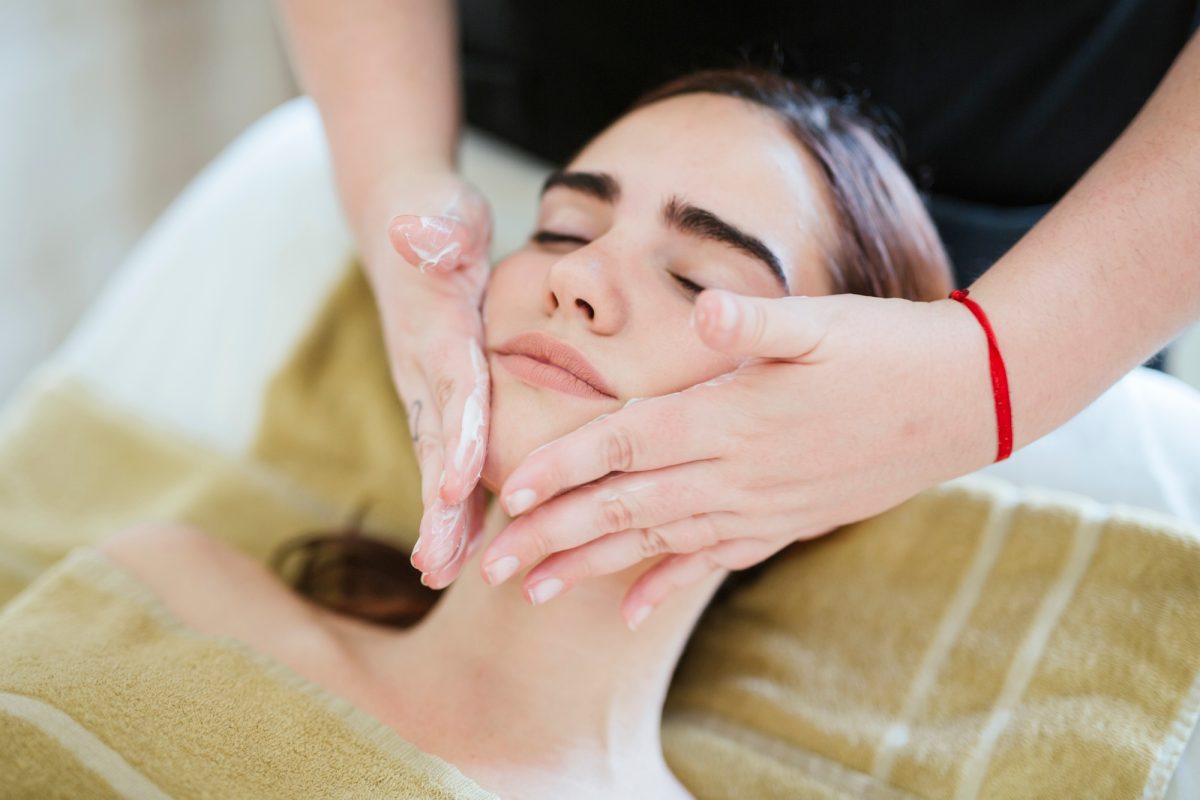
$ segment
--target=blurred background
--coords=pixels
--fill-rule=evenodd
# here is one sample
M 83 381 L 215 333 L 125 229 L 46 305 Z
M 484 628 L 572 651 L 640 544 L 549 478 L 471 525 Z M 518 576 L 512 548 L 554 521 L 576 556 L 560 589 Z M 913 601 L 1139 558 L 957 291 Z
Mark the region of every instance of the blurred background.
M 6 399 L 24 375 L 57 346 L 149 226 L 194 175 L 242 130 L 269 110 L 297 93 L 270 0 L 0 0 L 0 244 L 0 403 Z M 1200 387 L 1200 325 L 1183 347 L 1176 347 L 1167 368 Z M 479 15 L 466 14 L 463 25 L 479 27 Z
M 7 398 L 19 380 L 61 340 L 146 229 L 197 172 L 250 123 L 297 92 L 269 0 L 0 0 L 0 241 L 0 402 Z

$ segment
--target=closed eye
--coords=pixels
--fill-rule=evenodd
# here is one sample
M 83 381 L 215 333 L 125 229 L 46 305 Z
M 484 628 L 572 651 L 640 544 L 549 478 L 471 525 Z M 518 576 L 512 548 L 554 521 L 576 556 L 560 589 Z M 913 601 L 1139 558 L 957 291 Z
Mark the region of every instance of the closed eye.
M 680 275 L 674 273 L 670 273 L 672 278 L 674 278 L 680 285 L 691 297 L 695 297 L 706 288 Z
M 535 232 L 531 238 L 536 244 L 553 244 L 566 243 L 584 245 L 588 244 L 589 241 L 581 237 L 544 230 L 540 230 Z

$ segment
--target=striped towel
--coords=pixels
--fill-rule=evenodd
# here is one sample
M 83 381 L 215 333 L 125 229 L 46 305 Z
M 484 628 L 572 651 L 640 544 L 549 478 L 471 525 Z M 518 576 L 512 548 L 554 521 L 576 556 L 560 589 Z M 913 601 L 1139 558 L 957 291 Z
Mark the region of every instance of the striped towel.
M 674 680 L 664 720 L 664 746 L 671 766 L 698 797 L 1162 797 L 1200 706 L 1200 552 L 1194 532 L 1167 517 L 973 479 L 933 490 L 888 513 L 779 554 L 759 578 L 712 605 L 696 631 Z M 287 354 L 248 388 L 232 378 L 236 348 L 207 366 L 225 410 L 149 417 L 131 406 L 140 397 L 133 372 L 118 392 L 77 366 L 105 362 L 96 346 L 44 370 L 0 416 L 0 603 L 17 595 L 73 549 L 138 520 L 164 518 L 188 521 L 259 559 L 299 531 L 339 524 L 364 501 L 373 501 L 368 526 L 411 546 L 419 514 L 419 489 L 404 416 L 391 384 L 372 299 L 358 271 L 346 268 L 278 352 Z M 46 616 L 54 595 L 40 582 L 8 607 L 0 624 L 0 691 L 7 692 L 0 738 L 0 775 L 20 776 L 16 764 L 47 764 L 64 779 L 59 795 L 90 796 L 72 777 L 95 772 L 85 731 L 167 794 L 205 795 L 197 786 L 180 789 L 160 767 L 162 751 L 133 736 L 143 727 L 164 748 L 171 740 L 176 707 L 152 702 L 136 722 L 122 715 L 97 675 L 139 675 L 138 646 L 107 654 L 100 673 L 80 655 L 106 652 L 86 617 Z M 270 668 L 250 682 L 272 688 L 280 709 L 305 708 L 322 730 L 345 730 L 345 718 Z M 292 772 L 309 778 L 302 749 L 228 775 L 233 782 Z M 208 669 L 236 662 L 248 677 L 259 662 L 246 657 L 188 661 L 210 687 L 222 684 Z M 142 362 L 147 377 L 170 353 L 151 358 L 126 339 L 104 347 Z M 202 422 L 224 419 L 235 408 L 243 412 L 229 439 L 206 438 Z M 74 556 L 57 578 L 112 587 Z M 249 724 L 232 705 L 212 749 Z M 54 796 L 20 783 L 0 789 L 0 796 Z M 182 751 L 202 760 L 209 751 L 199 735 Z M 253 712 L 266 736 L 285 720 Z M 53 731 L 68 728 L 80 738 L 67 750 Z M 180 389 L 180 404 L 206 395 Z
M 204 636 L 184 627 L 168 614 L 149 592 L 94 548 L 77 548 L 0 613 L 0 798 L 304 798 L 313 797 L 496 800 L 451 765 L 414 747 L 381 723 L 272 660 L 229 639 Z
M 1166 516 L 1136 509 L 1105 507 L 1075 496 L 1017 489 L 1005 483 L 972 477 L 926 493 L 885 514 L 784 552 L 761 578 L 706 614 L 673 681 L 665 723 L 671 763 L 690 785 L 724 780 L 721 796 L 737 797 L 736 785 L 759 797 L 813 796 L 975 798 L 1162 798 L 1200 710 L 1200 544 L 1194 531 Z

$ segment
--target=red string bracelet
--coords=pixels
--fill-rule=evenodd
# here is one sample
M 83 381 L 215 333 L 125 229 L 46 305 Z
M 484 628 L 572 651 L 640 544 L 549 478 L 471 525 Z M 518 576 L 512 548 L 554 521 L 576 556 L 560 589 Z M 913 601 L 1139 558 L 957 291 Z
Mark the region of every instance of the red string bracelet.
M 972 313 L 985 331 L 988 343 L 989 361 L 997 423 L 998 443 L 996 462 L 1002 461 L 1011 455 L 1013 442 L 1011 404 L 1006 369 L 993 330 L 987 317 L 982 308 L 974 301 L 968 298 L 969 289 L 953 290 L 948 297 L 965 305 Z

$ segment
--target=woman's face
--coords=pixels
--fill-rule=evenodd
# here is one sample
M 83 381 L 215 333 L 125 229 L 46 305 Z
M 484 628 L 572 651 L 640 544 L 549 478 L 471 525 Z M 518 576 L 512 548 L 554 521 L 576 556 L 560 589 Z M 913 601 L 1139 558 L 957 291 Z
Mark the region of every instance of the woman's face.
M 689 324 L 694 298 L 701 288 L 718 288 L 756 297 L 829 294 L 824 242 L 831 241 L 829 198 L 817 165 L 770 110 L 724 95 L 690 94 L 659 102 L 626 115 L 594 140 L 565 170 L 552 176 L 541 199 L 537 228 L 530 242 L 495 266 L 484 303 L 485 347 L 492 378 L 491 433 L 483 483 L 494 490 L 530 451 L 637 397 L 667 394 L 733 370 L 737 360 L 706 347 Z

